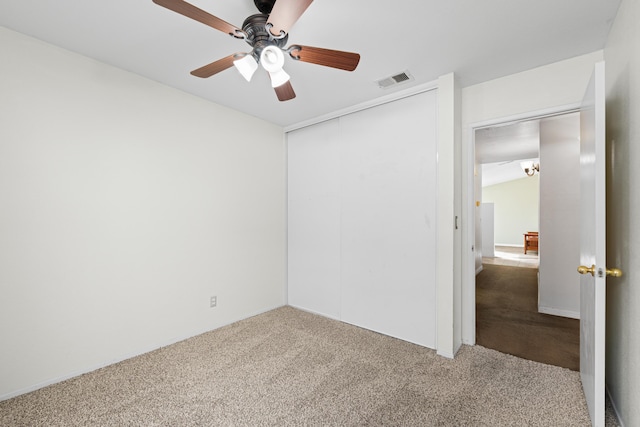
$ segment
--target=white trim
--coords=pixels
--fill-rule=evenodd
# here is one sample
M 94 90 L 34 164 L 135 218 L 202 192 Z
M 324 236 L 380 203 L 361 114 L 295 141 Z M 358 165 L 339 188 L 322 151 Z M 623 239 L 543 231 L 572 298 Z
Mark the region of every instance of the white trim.
M 476 345 L 476 323 L 475 278 L 483 269 L 483 265 L 476 266 L 476 250 L 481 252 L 481 248 L 476 248 L 476 235 L 475 212 L 476 207 L 475 192 L 475 150 L 474 131 L 470 130 L 470 144 L 465 145 L 463 136 L 461 144 L 461 155 L 462 159 L 461 170 L 461 213 L 462 221 L 461 270 L 461 306 L 462 310 L 461 317 L 461 338 L 463 343 L 469 345 Z M 465 128 L 460 131 L 465 133 Z M 474 287 L 470 291 L 468 287 Z
M 448 359 L 455 359 L 455 355 L 459 349 L 460 347 L 459 345 L 458 347 L 454 353 L 447 352 L 437 351 L 437 355 Z
M 605 391 L 611 405 L 616 418 L 616 420 L 620 426 L 621 427 L 625 427 L 625 425 L 623 421 L 619 411 L 611 394 L 608 386 L 605 383 Z
M 580 102 L 566 105 L 548 108 L 531 112 L 517 114 L 500 118 L 482 121 L 470 124 L 469 127 L 473 137 L 476 130 L 488 127 L 499 126 L 506 126 L 521 122 L 546 118 L 576 112 L 580 110 Z
M 283 129 L 285 133 L 289 132 L 343 116 L 360 111 L 371 108 L 391 102 L 421 93 L 438 89 L 438 81 L 435 80 L 400 91 L 377 98 L 373 100 L 358 104 L 320 116 L 288 126 Z
M 284 202 L 283 200 L 284 206 L 284 275 L 283 280 L 284 290 L 283 288 L 284 296 L 284 301 L 285 305 L 288 305 L 288 258 L 289 253 L 288 248 L 288 237 L 289 239 L 288 226 L 289 200 L 288 189 L 288 172 L 289 168 L 288 161 L 288 135 L 283 132 L 283 145 L 284 167 Z
M 467 241 L 463 241 L 462 260 L 463 270 L 466 265 L 466 274 L 462 274 L 462 306 L 466 313 L 463 314 L 462 343 L 474 346 L 476 342 L 475 331 L 476 326 L 475 311 L 475 269 L 475 251 L 471 248 L 475 248 L 475 182 L 474 178 L 475 148 L 475 131 L 486 127 L 507 125 L 530 120 L 534 120 L 579 111 L 580 103 L 572 103 L 508 116 L 471 123 L 463 130 L 469 133 L 468 143 L 462 145 L 462 154 L 463 162 L 462 167 L 463 197 L 462 228 L 468 230 L 465 236 Z
M 436 283 L 437 319 L 437 354 L 448 358 L 453 357 L 460 346 L 461 330 L 461 320 L 455 316 L 461 314 L 460 301 L 455 298 L 460 295 L 461 291 L 456 292 L 455 276 L 454 271 L 455 265 L 455 173 L 456 145 L 459 141 L 459 127 L 460 119 L 458 110 L 460 99 L 459 85 L 453 72 L 438 79 L 438 125 L 437 174 L 437 211 L 436 215 L 437 231 Z
M 578 312 L 563 310 L 547 307 L 539 306 L 538 311 L 539 313 L 570 318 L 576 319 L 580 319 L 580 313 Z
M 329 319 L 339 321 L 343 323 L 348 324 L 348 323 L 342 320 L 341 315 L 335 316 L 325 313 L 313 310 L 303 307 L 298 306 L 294 304 L 293 304 L 288 305 L 288 306 L 304 312 L 320 316 Z

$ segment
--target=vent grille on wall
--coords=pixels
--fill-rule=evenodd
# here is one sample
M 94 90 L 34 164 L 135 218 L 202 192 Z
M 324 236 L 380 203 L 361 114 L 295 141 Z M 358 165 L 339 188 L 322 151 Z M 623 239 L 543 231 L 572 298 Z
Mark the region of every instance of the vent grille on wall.
M 407 71 L 382 79 L 377 81 L 378 86 L 383 89 L 386 89 L 393 86 L 413 80 L 413 76 Z

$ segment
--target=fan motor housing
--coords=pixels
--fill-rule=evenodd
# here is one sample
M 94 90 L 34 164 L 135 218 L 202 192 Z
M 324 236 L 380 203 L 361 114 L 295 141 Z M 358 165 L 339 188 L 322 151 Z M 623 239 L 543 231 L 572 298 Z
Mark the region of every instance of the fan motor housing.
M 274 5 L 276 0 L 254 0 L 255 5 L 262 14 L 270 14 Z
M 247 35 L 245 40 L 253 49 L 252 55 L 258 60 L 264 47 L 274 45 L 282 49 L 286 45 L 288 38 L 288 34 L 282 38 L 278 39 L 273 38 L 268 30 L 267 31 L 266 24 L 268 19 L 268 15 L 262 13 L 258 14 L 252 15 L 245 19 L 242 28 Z

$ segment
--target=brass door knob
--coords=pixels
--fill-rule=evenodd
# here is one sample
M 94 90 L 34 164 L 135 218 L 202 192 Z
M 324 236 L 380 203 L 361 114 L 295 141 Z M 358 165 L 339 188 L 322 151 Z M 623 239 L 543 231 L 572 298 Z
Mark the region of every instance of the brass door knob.
M 578 267 L 577 271 L 581 274 L 591 274 L 593 277 L 595 274 L 596 269 L 595 265 L 593 265 L 589 268 L 590 267 L 582 266 L 582 265 Z
M 606 269 L 606 272 L 607 276 L 617 277 L 621 277 L 623 274 L 623 273 L 620 269 L 614 268 L 610 269 Z
M 581 266 L 578 267 L 577 271 L 581 274 L 590 274 L 595 277 L 596 270 L 596 266 L 592 265 L 591 267 Z M 606 269 L 606 275 L 608 276 L 617 277 L 621 277 L 623 274 L 621 270 L 616 268 L 611 268 L 613 269 Z M 602 273 L 600 273 L 600 278 L 602 275 Z

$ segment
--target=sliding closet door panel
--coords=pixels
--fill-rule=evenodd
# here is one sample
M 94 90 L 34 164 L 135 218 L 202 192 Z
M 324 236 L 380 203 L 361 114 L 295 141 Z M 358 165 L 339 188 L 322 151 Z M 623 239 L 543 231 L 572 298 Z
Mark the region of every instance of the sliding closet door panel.
M 436 92 L 432 91 L 352 114 L 330 121 L 288 133 L 288 190 L 289 194 L 288 227 L 288 299 L 290 305 L 318 313 L 431 348 L 435 347 L 436 315 L 436 179 L 437 165 Z
M 340 189 L 339 126 L 338 119 L 290 132 L 287 137 L 288 152 L 288 300 L 290 305 L 338 319 L 340 318 Z
M 343 321 L 429 347 L 435 348 L 436 314 L 435 302 L 436 266 L 436 176 L 437 166 L 436 91 L 431 91 L 343 117 L 340 122 L 341 150 L 341 312 Z

